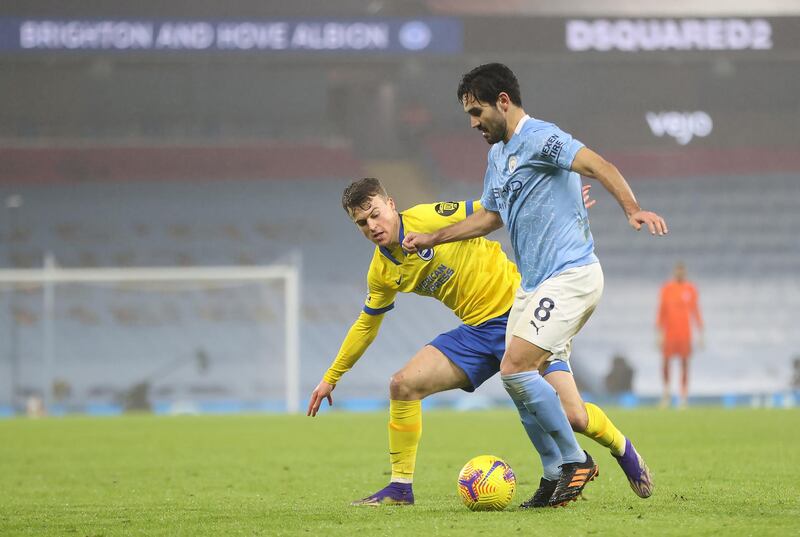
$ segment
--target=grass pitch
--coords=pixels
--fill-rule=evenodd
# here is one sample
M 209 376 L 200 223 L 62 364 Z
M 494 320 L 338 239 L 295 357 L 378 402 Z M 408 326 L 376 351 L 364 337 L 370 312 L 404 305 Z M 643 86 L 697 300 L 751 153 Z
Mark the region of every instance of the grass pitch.
M 581 442 L 600 463 L 600 477 L 586 488 L 585 499 L 562 509 L 473 513 L 464 509 L 456 495 L 456 475 L 465 461 L 478 454 L 496 454 L 508 460 L 518 476 L 518 490 L 513 506 L 530 496 L 538 484 L 541 469 L 513 410 L 464 413 L 435 411 L 424 414 L 423 437 L 418 457 L 414 507 L 351 508 L 347 503 L 376 491 L 388 481 L 386 413 L 366 414 L 323 413 L 315 419 L 281 415 L 192 417 L 131 416 L 116 418 L 13 419 L 0 421 L 0 535 L 72 536 L 159 535 L 367 536 L 400 535 L 506 536 L 511 535 L 627 535 L 726 535 L 800 535 L 800 410 L 700 409 L 673 411 L 607 409 L 610 416 L 634 441 L 655 474 L 656 491 L 648 501 L 635 497 L 608 451 L 580 436 Z

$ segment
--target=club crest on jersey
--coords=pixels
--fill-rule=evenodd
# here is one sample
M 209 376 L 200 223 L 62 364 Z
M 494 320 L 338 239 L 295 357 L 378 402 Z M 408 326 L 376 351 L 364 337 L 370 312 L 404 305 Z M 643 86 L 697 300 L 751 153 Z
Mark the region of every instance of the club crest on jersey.
M 433 258 L 434 254 L 434 252 L 433 248 L 428 248 L 430 249 L 425 249 L 417 252 L 417 255 L 424 261 L 429 261 Z
M 459 207 L 459 202 L 442 202 L 435 205 L 435 211 L 440 215 L 445 217 L 453 215 L 457 211 Z
M 517 166 L 517 157 L 513 154 L 508 160 L 508 168 L 510 173 L 514 172 Z

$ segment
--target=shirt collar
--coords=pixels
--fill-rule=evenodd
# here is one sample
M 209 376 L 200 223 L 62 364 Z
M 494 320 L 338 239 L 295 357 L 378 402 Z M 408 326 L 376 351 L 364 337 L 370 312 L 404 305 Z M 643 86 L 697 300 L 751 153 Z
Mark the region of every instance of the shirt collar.
M 402 262 L 395 258 L 390 249 L 380 245 L 379 249 L 382 254 L 396 265 L 400 265 Z M 404 255 L 405 252 L 402 248 L 402 244 L 404 240 L 405 236 L 404 230 L 404 226 L 402 214 L 400 214 L 399 217 L 400 222 L 399 227 L 399 242 L 401 246 L 401 251 Z
M 527 120 L 531 119 L 530 115 L 526 114 L 521 118 L 516 126 L 514 133 L 515 134 L 519 134 L 519 133 L 522 129 L 523 126 Z

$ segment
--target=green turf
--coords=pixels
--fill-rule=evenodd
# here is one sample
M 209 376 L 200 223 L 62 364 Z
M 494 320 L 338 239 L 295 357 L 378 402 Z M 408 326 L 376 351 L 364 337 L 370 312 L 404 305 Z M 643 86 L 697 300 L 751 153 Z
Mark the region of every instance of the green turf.
M 586 498 L 565 509 L 472 513 L 463 508 L 456 495 L 455 479 L 462 464 L 475 455 L 487 453 L 504 457 L 516 471 L 519 486 L 514 506 L 533 492 L 541 469 L 512 410 L 467 413 L 429 412 L 425 414 L 423 439 L 418 458 L 414 507 L 351 508 L 348 502 L 383 487 L 388 477 L 385 414 L 325 413 L 314 419 L 298 416 L 157 417 L 18 419 L 0 421 L 0 535 L 72 536 L 149 535 L 302 535 L 327 536 L 419 535 L 488 536 L 517 535 L 672 535 L 684 537 L 688 535 L 800 535 L 800 411 L 696 409 L 673 411 L 610 409 L 610 413 L 622 430 L 630 434 L 656 474 L 656 493 L 649 501 L 636 498 L 606 449 L 581 438 L 600 464 L 601 476 L 586 489 Z

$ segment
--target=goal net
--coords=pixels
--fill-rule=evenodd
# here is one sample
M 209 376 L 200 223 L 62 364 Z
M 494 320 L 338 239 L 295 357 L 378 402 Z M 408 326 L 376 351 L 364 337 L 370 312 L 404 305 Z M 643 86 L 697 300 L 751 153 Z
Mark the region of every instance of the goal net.
M 292 264 L 261 267 L 100 268 L 84 269 L 58 268 L 48 259 L 43 269 L 0 270 L 0 356 L 0 412 L 13 413 L 38 402 L 50 414 L 73 412 L 112 414 L 127 411 L 150 411 L 164 413 L 264 411 L 298 411 L 299 399 L 299 268 Z

